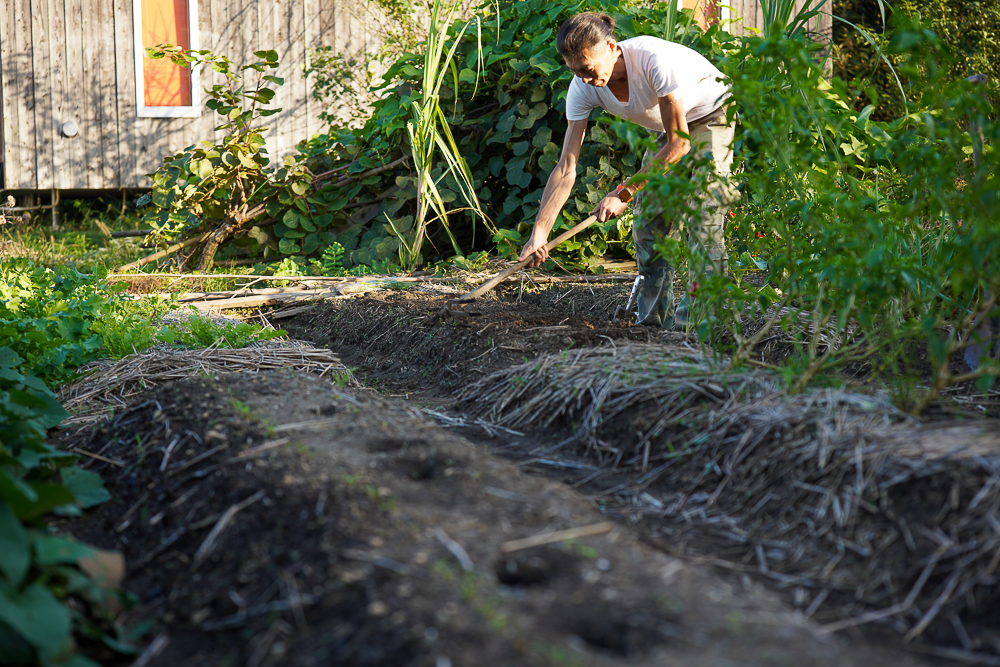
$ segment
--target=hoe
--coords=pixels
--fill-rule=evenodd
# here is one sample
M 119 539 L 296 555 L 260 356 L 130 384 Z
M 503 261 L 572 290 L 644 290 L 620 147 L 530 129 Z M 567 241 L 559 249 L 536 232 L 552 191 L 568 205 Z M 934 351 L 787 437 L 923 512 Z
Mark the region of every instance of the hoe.
M 455 299 L 448 301 L 448 306 L 462 305 L 470 303 L 491 290 L 504 279 L 527 266 L 531 259 L 529 258 L 518 262 L 500 272 L 473 290 Z M 547 243 L 545 248 L 550 251 L 589 226 L 596 222 L 596 215 L 591 215 L 573 227 Z

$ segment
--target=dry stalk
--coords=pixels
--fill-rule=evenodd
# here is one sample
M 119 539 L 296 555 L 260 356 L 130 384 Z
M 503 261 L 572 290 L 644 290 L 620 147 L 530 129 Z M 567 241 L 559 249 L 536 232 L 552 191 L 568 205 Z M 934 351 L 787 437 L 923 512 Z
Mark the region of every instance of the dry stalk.
M 604 492 L 666 545 L 692 541 L 710 547 L 713 558 L 738 571 L 752 571 L 779 584 L 813 591 L 809 614 L 832 631 L 866 623 L 884 622 L 910 639 L 931 634 L 932 626 L 987 612 L 1000 598 L 1000 456 L 960 451 L 961 442 L 924 449 L 907 447 L 923 426 L 895 408 L 887 398 L 828 388 L 788 396 L 775 374 L 758 371 L 716 371 L 708 359 L 664 346 L 633 345 L 554 354 L 492 375 L 467 388 L 455 405 L 473 417 L 525 431 L 547 430 L 555 445 L 544 448 L 546 457 L 561 448 L 627 480 Z M 977 624 L 967 626 L 977 646 L 992 646 Z M 585 466 L 579 476 L 593 477 L 594 466 Z M 928 425 L 928 439 L 938 432 Z
M 921 414 L 937 399 L 943 390 L 958 383 L 973 380 L 987 374 L 997 374 L 996 368 L 989 365 L 982 365 L 973 372 L 956 376 L 951 371 L 951 361 L 955 354 L 965 349 L 978 329 L 990 316 L 997 305 L 998 295 L 994 293 L 982 301 L 977 308 L 968 314 L 957 327 L 953 328 L 946 345 L 943 357 L 935 373 L 931 387 L 913 407 L 914 414 Z
M 299 341 L 264 341 L 242 349 L 217 348 L 198 350 L 159 349 L 117 360 L 104 360 L 93 362 L 82 369 L 84 378 L 61 389 L 58 399 L 74 416 L 64 421 L 64 425 L 77 425 L 96 421 L 104 417 L 111 409 L 125 406 L 131 398 L 148 388 L 169 381 L 183 379 L 193 375 L 290 369 L 323 375 L 331 372 L 343 376 L 350 372 L 331 351 L 315 347 Z
M 260 490 L 242 501 L 229 507 L 217 521 L 208 535 L 201 544 L 195 554 L 191 568 L 194 572 L 212 553 L 219 537 L 235 516 L 239 512 L 263 498 L 267 490 Z

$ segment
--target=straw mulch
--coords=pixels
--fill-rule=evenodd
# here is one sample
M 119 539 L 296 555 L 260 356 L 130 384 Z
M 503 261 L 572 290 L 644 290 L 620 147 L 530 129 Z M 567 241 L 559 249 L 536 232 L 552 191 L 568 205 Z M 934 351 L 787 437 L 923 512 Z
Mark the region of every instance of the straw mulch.
M 934 456 L 903 453 L 899 434 L 919 431 L 922 425 L 895 410 L 886 398 L 829 389 L 791 397 L 782 392 L 779 378 L 761 371 L 718 373 L 709 361 L 688 350 L 650 345 L 568 351 L 492 374 L 466 389 L 455 406 L 462 412 L 509 428 L 553 429 L 558 444 L 539 447 L 538 456 L 583 455 L 598 465 L 605 475 L 628 481 L 604 492 L 618 498 L 632 518 L 644 518 L 651 534 L 665 544 L 688 544 L 714 562 L 737 571 L 758 573 L 792 589 L 800 607 L 832 631 L 871 622 L 885 623 L 902 634 L 906 642 L 931 641 L 939 654 L 1000 664 L 1000 643 L 992 610 L 997 603 L 1000 556 L 1000 455 L 961 454 L 959 442 L 950 442 Z
M 304 342 L 291 340 L 260 341 L 241 349 L 217 348 L 186 350 L 164 347 L 116 360 L 101 360 L 90 363 L 82 369 L 83 378 L 64 387 L 58 394 L 58 400 L 73 416 L 61 422 L 64 427 L 96 422 L 115 409 L 126 407 L 130 399 L 152 386 L 197 375 L 209 375 L 218 373 L 251 372 L 286 369 L 318 374 L 322 376 L 347 376 L 350 372 L 330 350 L 313 347 Z
M 831 348 L 835 350 L 855 342 L 858 331 L 857 325 L 852 323 L 843 332 L 837 325 L 836 317 L 822 322 L 817 322 L 817 314 L 811 311 L 788 307 L 776 308 L 771 306 L 766 312 L 760 313 L 752 320 L 745 320 L 744 338 L 750 338 L 770 322 L 772 326 L 755 347 L 756 357 L 763 359 L 774 359 L 786 356 L 791 348 L 801 346 L 814 339 L 820 350 Z

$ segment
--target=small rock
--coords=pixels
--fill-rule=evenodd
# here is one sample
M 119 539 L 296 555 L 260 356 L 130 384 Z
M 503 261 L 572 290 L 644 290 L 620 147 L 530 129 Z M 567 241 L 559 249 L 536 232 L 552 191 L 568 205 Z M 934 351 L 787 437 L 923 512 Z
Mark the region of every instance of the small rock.
M 211 607 L 205 607 L 198 610 L 190 616 L 190 620 L 193 625 L 199 625 L 208 618 L 211 614 Z

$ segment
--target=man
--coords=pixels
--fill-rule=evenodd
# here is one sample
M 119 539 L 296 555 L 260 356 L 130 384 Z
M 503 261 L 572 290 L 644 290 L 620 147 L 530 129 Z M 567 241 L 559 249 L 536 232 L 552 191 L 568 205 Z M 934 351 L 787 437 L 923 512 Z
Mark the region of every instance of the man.
M 728 176 L 731 167 L 733 127 L 727 124 L 722 104 L 728 96 L 728 87 L 719 80 L 723 75 L 700 54 L 684 46 L 646 35 L 617 43 L 614 38 L 614 20 L 608 14 L 589 12 L 574 16 L 561 27 L 557 37 L 557 49 L 574 76 L 566 98 L 567 129 L 560 159 L 548 180 L 530 240 L 522 248 L 521 259 L 533 258 L 529 266 L 539 266 L 548 256 L 545 245 L 556 218 L 572 191 L 581 147 L 590 111 L 597 106 L 657 133 L 661 149 L 647 159 L 632 185 L 621 184 L 605 197 L 593 211 L 602 222 L 622 214 L 633 197 L 635 218 L 633 228 L 637 262 L 642 281 L 638 301 L 639 323 L 679 330 L 686 330 L 689 304 L 686 298 L 677 309 L 673 301 L 673 268 L 654 247 L 656 240 L 672 233 L 672 223 L 656 206 L 642 203 L 642 174 L 669 167 L 693 150 L 711 153 L 717 175 Z M 702 200 L 702 216 L 697 242 L 703 244 L 711 261 L 710 266 L 692 268 L 692 274 L 726 271 L 726 257 L 723 230 L 728 200 L 717 193 Z

